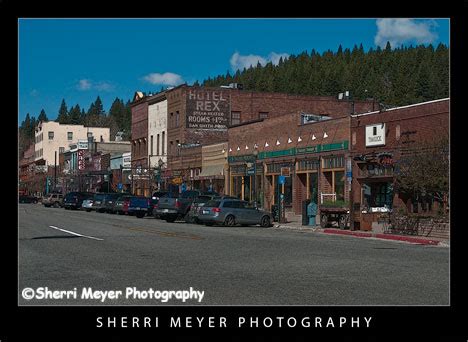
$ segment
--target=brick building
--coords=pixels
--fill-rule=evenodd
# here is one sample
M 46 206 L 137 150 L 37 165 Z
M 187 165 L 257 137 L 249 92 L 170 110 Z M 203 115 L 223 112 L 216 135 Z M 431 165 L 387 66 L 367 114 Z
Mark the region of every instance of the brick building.
M 193 144 L 207 145 L 220 143 L 228 141 L 228 128 L 244 122 L 261 119 L 269 120 L 273 118 L 295 113 L 298 115 L 302 112 L 311 113 L 318 115 L 328 115 L 333 118 L 346 117 L 355 112 L 366 112 L 378 108 L 378 104 L 371 101 L 360 101 L 338 100 L 332 97 L 301 96 L 277 93 L 268 93 L 245 91 L 237 89 L 221 87 L 217 88 L 195 87 L 182 85 L 166 91 L 168 117 L 167 122 L 168 128 L 167 141 L 168 169 L 182 174 L 192 173 L 202 167 L 201 162 L 189 168 L 183 163 L 181 156 L 181 148 Z
M 230 195 L 237 196 L 245 200 L 257 200 L 264 209 L 270 209 L 272 205 L 277 204 L 280 190 L 284 193 L 284 200 L 287 211 L 297 215 L 301 214 L 302 202 L 307 199 L 314 199 L 316 203 L 320 203 L 322 197 L 326 200 L 332 200 L 331 194 L 337 194 L 333 200 L 349 201 L 350 182 L 345 177 L 346 165 L 350 163 L 349 156 L 350 116 L 335 118 L 327 116 L 295 114 L 283 115 L 265 120 L 261 119 L 231 127 L 229 131 L 229 164 L 227 188 Z M 286 168 L 290 175 L 283 186 L 278 185 L 278 179 L 282 168 Z
M 351 116 L 351 145 L 350 152 L 353 159 L 352 174 L 352 194 L 351 219 L 354 229 L 368 230 L 377 229 L 380 214 L 391 209 L 405 208 L 412 213 L 423 212 L 427 213 L 437 209 L 441 203 L 422 203 L 406 197 L 394 191 L 395 169 L 404 154 L 414 152 L 423 144 L 449 135 L 449 99 L 442 99 L 381 111 L 359 114 Z

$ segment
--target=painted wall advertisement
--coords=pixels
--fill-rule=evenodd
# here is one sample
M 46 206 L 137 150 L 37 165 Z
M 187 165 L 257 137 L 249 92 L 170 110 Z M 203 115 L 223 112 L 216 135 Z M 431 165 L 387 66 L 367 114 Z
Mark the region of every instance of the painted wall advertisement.
M 190 89 L 187 95 L 186 112 L 186 127 L 193 129 L 212 129 L 226 130 L 229 124 L 230 110 L 230 92 L 219 90 L 204 90 Z

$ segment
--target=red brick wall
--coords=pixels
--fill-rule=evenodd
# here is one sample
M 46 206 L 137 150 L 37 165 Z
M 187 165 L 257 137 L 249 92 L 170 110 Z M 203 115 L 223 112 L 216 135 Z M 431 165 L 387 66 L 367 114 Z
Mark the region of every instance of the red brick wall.
M 269 118 L 302 111 L 308 113 L 329 115 L 333 117 L 339 117 L 346 116 L 352 113 L 352 103 L 344 100 L 338 100 L 334 97 L 303 96 L 278 93 L 273 93 L 251 92 L 236 90 L 231 90 L 231 111 L 240 111 L 242 122 L 258 119 L 260 112 L 269 112 Z M 371 101 L 355 101 L 354 107 L 355 113 L 361 113 L 378 109 L 378 104 Z
M 380 152 L 384 151 L 393 153 L 393 160 L 397 162 L 403 149 L 410 149 L 420 143 L 434 139 L 441 136 L 448 136 L 449 132 L 449 99 L 440 101 L 433 102 L 372 114 L 351 118 L 351 134 L 356 134 L 356 141 L 355 145 L 350 144 L 352 156 L 373 152 Z M 386 145 L 378 147 L 365 147 L 365 126 L 377 123 L 386 123 Z M 353 162 L 353 194 L 352 203 L 360 203 L 360 195 L 361 184 L 357 181 L 356 176 L 360 170 L 357 163 Z M 403 206 L 408 204 L 400 198 L 395 195 L 394 205 Z M 399 125 L 400 137 L 397 137 L 397 128 Z

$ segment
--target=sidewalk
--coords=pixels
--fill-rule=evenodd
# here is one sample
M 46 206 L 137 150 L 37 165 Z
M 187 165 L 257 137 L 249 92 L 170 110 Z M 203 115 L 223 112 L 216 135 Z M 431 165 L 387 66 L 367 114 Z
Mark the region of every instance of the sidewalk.
M 423 237 L 419 236 L 411 236 L 379 233 L 364 231 L 357 231 L 343 230 L 335 228 L 330 228 L 322 229 L 319 225 L 313 226 L 303 226 L 301 222 L 294 222 L 280 223 L 275 222 L 273 228 L 298 230 L 324 234 L 331 234 L 361 238 L 368 238 L 397 241 L 415 244 L 429 245 L 445 247 L 449 247 L 449 241 Z

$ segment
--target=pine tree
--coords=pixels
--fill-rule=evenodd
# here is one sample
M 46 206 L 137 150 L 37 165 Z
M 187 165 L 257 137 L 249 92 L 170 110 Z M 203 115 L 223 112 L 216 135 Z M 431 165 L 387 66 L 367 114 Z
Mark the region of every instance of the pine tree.
M 65 101 L 63 98 L 60 107 L 58 116 L 56 120 L 55 121 L 60 123 L 61 124 L 67 124 L 69 123 L 69 119 L 67 106 Z
M 43 122 L 47 122 L 48 120 L 47 116 L 44 110 L 45 109 L 42 109 L 38 117 L 38 121 L 41 122 L 41 121 Z

